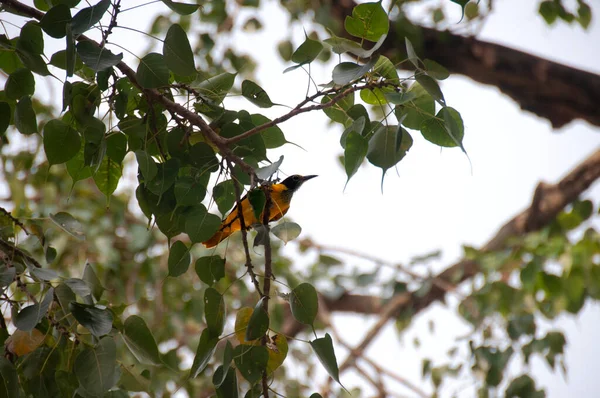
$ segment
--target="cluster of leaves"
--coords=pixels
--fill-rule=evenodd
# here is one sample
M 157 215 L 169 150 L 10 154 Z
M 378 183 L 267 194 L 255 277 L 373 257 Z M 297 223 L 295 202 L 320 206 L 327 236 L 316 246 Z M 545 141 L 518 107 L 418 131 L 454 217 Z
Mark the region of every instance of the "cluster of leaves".
M 187 33 L 179 23 L 168 26 L 161 53 L 151 52 L 142 57 L 135 73 L 122 63 L 122 54 L 111 51 L 109 39 L 120 11 L 120 4 L 104 0 L 71 13 L 78 2 L 35 5 L 46 13 L 37 21 L 26 21 L 16 37 L 1 36 L 0 68 L 9 75 L 0 97 L 2 133 L 12 125 L 24 136 L 42 135 L 42 144 L 49 167 L 64 164 L 73 183 L 93 181 L 108 203 L 122 177 L 125 154 L 134 153 L 139 169 L 136 196 L 140 208 L 168 239 L 182 236 L 171 245 L 168 260 L 168 275 L 176 279 L 188 270 L 194 245 L 211 237 L 220 226 L 221 218 L 209 212 L 204 203 L 212 173 L 219 173 L 211 195 L 222 214 L 233 206 L 243 185 L 251 185 L 254 177 L 264 181 L 276 172 L 282 160 L 260 169 L 260 162 L 269 162 L 266 151 L 286 144 L 284 133 L 264 115 L 225 108 L 224 100 L 234 86 L 236 74 L 224 72 L 214 75 L 198 69 Z M 4 337 L 14 346 L 28 348 L 10 351 L 18 361 L 34 356 L 44 357 L 52 366 L 17 376 L 31 381 L 32 376 L 44 379 L 40 386 L 49 396 L 75 392 L 83 396 L 102 396 L 119 383 L 125 390 L 147 386 L 149 373 L 134 371 L 117 363 L 117 344 L 120 340 L 141 365 L 176 367 L 158 352 L 156 340 L 143 318 L 133 315 L 121 321 L 124 307 L 103 299 L 104 288 L 91 266 L 86 267 L 82 278 L 69 278 L 45 267 L 23 251 L 2 268 L 3 288 L 22 286 L 30 305 L 22 307 L 19 300 L 10 301 L 18 334 Z M 354 103 L 354 91 L 359 91 L 364 103 L 381 106 L 395 104 L 390 110 L 409 128 L 432 124 L 421 131 L 433 142 L 445 146 L 462 146 L 462 123 L 457 112 L 447 107 L 435 78 L 446 74 L 439 65 L 419 61 L 408 43 L 410 59 L 418 68 L 417 82 L 407 90 L 389 59 L 371 56 L 386 38 L 389 18 L 379 3 L 359 5 L 345 23 L 348 34 L 377 44 L 369 50 L 363 50 L 361 44 L 334 36 L 326 42 L 337 54 L 351 53 L 369 61 L 364 64 L 342 61 L 333 71 L 333 81 L 309 99 L 320 104 L 330 118 L 348 127 L 342 136 L 348 179 L 354 174 L 365 158 L 385 171 L 399 162 L 413 143 L 409 133 L 399 125 L 371 120 L 365 106 Z M 236 370 L 250 383 L 253 392 L 261 378 L 270 376 L 286 357 L 287 343 L 284 336 L 269 333 L 270 323 L 263 296 L 254 306 L 237 310 L 235 331 L 240 345 L 226 345 L 222 364 L 214 370 L 213 384 L 218 393 L 227 396 L 238 389 Z M 189 378 L 196 378 L 207 366 L 223 336 L 227 307 L 223 295 L 213 286 L 225 277 L 225 260 L 217 256 L 199 256 L 194 264 L 199 278 L 209 286 L 204 291 L 204 320 L 207 326 L 202 332 Z M 43 77 L 51 75 L 49 65 L 66 73 L 62 89 L 62 115 L 38 123 L 34 73 Z M 313 325 L 317 310 L 317 291 L 308 283 L 297 283 L 287 296 L 293 316 L 301 323 Z M 310 346 L 333 378 L 339 381 L 332 339 L 327 334 L 310 342 Z M 76 239 L 83 240 L 85 227 L 71 214 L 59 210 L 54 213 L 38 214 Z M 295 69 L 314 62 L 324 47 L 321 42 L 308 38 L 291 56 Z M 186 105 L 211 122 L 209 128 L 227 141 L 216 141 L 193 116 L 173 106 L 174 92 L 183 92 L 193 99 Z M 260 109 L 276 105 L 259 85 L 249 80 L 242 81 L 241 94 Z M 33 229 L 47 264 L 53 263 L 61 254 L 39 226 Z M 112 18 L 99 44 L 84 35 L 110 13 Z M 44 35 L 65 40 L 65 49 L 54 53 L 46 64 Z M 290 224 L 272 232 L 286 242 L 298 235 L 300 227 Z M 196 12 L 197 6 L 162 1 L 175 12 L 187 15 Z M 15 240 L 20 221 L 7 214 L 5 223 Z M 6 379 L 17 377 L 16 367 L 8 361 Z M 70 376 L 65 380 L 54 378 L 56 368 Z M 260 208 L 253 203 L 257 217 L 266 203 L 263 197 Z M 434 100 L 443 107 L 436 117 Z M 44 343 L 43 336 L 53 336 L 55 341 Z M 434 124 L 437 120 L 438 130 L 428 135 Z M 18 388 L 12 388 L 8 395 L 18 394 Z M 19 250 L 9 243 L 6 250 Z
M 567 370 L 564 360 L 566 340 L 562 331 L 539 326 L 543 319 L 551 321 L 563 313 L 578 314 L 587 300 L 600 300 L 600 264 L 597 259 L 600 252 L 600 233 L 590 226 L 582 233 L 572 233 L 574 229 L 582 227 L 594 212 L 592 203 L 586 200 L 573 203 L 570 210 L 561 213 L 551 226 L 516 241 L 506 251 L 491 253 L 480 252 L 469 248 L 464 249 L 466 257 L 476 261 L 482 266 L 484 282 L 459 304 L 458 313 L 474 328 L 469 342 L 470 368 L 465 367 L 464 358 L 457 359 L 458 347 L 451 349 L 452 363 L 433 367 L 430 359 L 423 362 L 423 375 L 430 377 L 435 387 L 439 388 L 445 378 L 461 377 L 470 372 L 476 377 L 480 397 L 494 396 L 499 388 L 505 388 L 505 397 L 544 397 L 545 393 L 528 374 L 527 368 L 532 357 L 537 355 L 544 359 L 553 372 L 560 368 L 565 375 Z M 509 377 L 506 372 L 509 362 L 514 369 L 520 361 L 523 374 Z
M 569 11 L 564 5 L 562 0 L 543 0 L 539 6 L 539 13 L 549 25 L 554 24 L 559 19 L 569 24 L 575 22 L 579 24 L 583 29 L 587 29 L 591 23 L 592 15 L 592 11 L 588 3 L 584 0 L 577 0 L 577 8 L 576 13 Z
M 231 254 L 238 241 L 233 242 L 228 261 L 196 245 L 214 235 L 222 219 L 208 211 L 207 204 L 214 201 L 222 215 L 233 207 L 245 185 L 253 188 L 257 180 L 268 180 L 278 169 L 282 160 L 270 163 L 267 151 L 289 142 L 277 124 L 302 112 L 321 108 L 331 120 L 344 126 L 341 142 L 348 181 L 366 160 L 382 170 L 383 175 L 402 160 L 413 143 L 409 130 L 420 132 L 426 140 L 443 147 L 463 147 L 464 127 L 459 113 L 447 105 L 437 81 L 448 77 L 445 69 L 431 60 L 420 60 L 407 39 L 407 60 L 417 72 L 402 79 L 390 59 L 375 55 L 389 31 L 389 17 L 379 2 L 358 5 L 344 23 L 346 33 L 360 42 L 333 35 L 322 42 L 310 36 L 297 49 L 289 48 L 290 73 L 332 53 L 359 58 L 359 62 L 341 62 L 332 70 L 332 80 L 288 113 L 273 122 L 263 114 L 226 108 L 226 99 L 236 88 L 236 74 L 225 72 L 225 63 L 238 72 L 249 69 L 250 59 L 228 52 L 216 62 L 213 36 L 204 32 L 194 47 L 189 39 L 192 16 L 227 30 L 232 24 L 225 1 L 212 2 L 208 7 L 163 0 L 163 4 L 181 16 L 178 23 L 158 17 L 152 30 L 166 33 L 161 51 L 144 54 L 136 70 L 130 70 L 109 40 L 120 12 L 120 1 L 101 0 L 95 5 L 75 10 L 79 0 L 55 2 L 34 1 L 44 17 L 24 23 L 17 37 L 0 36 L 0 69 L 9 76 L 0 95 L 0 129 L 5 144 L 14 128 L 37 149 L 3 157 L 14 213 L 0 216 L 3 258 L 0 273 L 1 300 L 10 308 L 15 333 L 4 325 L 0 330 L 7 356 L 0 369 L 7 396 L 17 396 L 20 391 L 36 396 L 123 396 L 126 391 L 165 391 L 166 381 L 174 381 L 196 397 L 199 391 L 214 390 L 218 396 L 236 397 L 241 386 L 250 397 L 261 394 L 260 379 L 277 379 L 288 352 L 293 350 L 279 330 L 284 306 L 280 301 L 266 311 L 266 297 L 256 298 L 233 270 L 243 271 L 244 258 Z M 291 273 L 288 260 L 278 255 L 272 265 L 279 282 L 291 287 L 283 296 L 296 320 L 316 330 L 317 296 L 315 288 Z M 138 184 L 134 194 L 144 214 L 162 233 L 147 232 L 145 224 L 127 210 L 127 198 L 114 197 L 129 151 L 138 163 Z M 56 69 L 64 71 L 61 117 L 38 102 L 34 75 L 48 77 Z M 340 382 L 331 336 L 316 337 L 308 345 L 330 375 Z M 239 87 L 242 96 L 259 109 L 277 106 L 259 85 L 246 78 Z M 180 376 L 180 346 L 195 349 L 194 363 L 185 376 Z M 298 236 L 300 229 L 295 223 L 271 229 L 284 243 Z M 64 49 L 46 57 L 45 35 L 66 40 Z M 99 44 L 83 35 L 111 15 Z M 52 199 L 71 189 L 70 214 Z M 84 257 L 94 264 L 83 267 L 80 279 L 72 276 L 67 267 L 81 263 Z M 104 193 L 113 217 L 107 217 L 94 189 Z M 369 284 L 376 274 L 346 278 L 350 283 Z M 202 284 L 183 278 L 195 258 L 195 271 Z M 306 387 L 289 382 L 279 384 L 290 395 Z M 161 354 L 157 342 L 174 342 L 179 347 Z M 235 325 L 229 336 L 226 332 L 228 314 L 235 310 Z M 169 254 L 156 253 L 156 244 L 165 245 L 165 236 L 171 244 Z M 257 220 L 267 199 L 252 200 Z M 35 155 L 43 148 L 48 163 L 39 163 Z M 539 343 L 531 351 L 543 352 L 551 343 Z M 39 194 L 42 199 L 31 199 L 26 187 Z M 490 356 L 474 345 L 473 354 Z M 257 7 L 258 1 L 246 1 L 242 6 Z M 174 101 L 185 96 L 185 108 Z M 19 231 L 30 233 L 21 243 Z M 207 129 L 197 120 L 211 120 Z M 336 262 L 322 256 L 319 263 Z M 362 48 L 365 42 L 374 43 L 370 49 Z M 9 11 L 27 15 L 27 9 Z M 33 219 L 23 225 L 21 217 Z M 65 172 L 73 182 L 67 185 Z
M 324 42 L 334 54 L 342 55 L 349 54 L 358 59 L 367 59 L 367 63 L 339 62 L 332 71 L 332 81 L 325 87 L 342 87 L 333 94 L 328 93 L 321 98 L 321 104 L 328 105 L 336 101 L 332 106 L 326 106 L 323 111 L 332 121 L 342 124 L 345 128 L 340 140 L 344 153 L 343 161 L 348 180 L 356 173 L 365 159 L 373 165 L 382 169 L 382 185 L 386 171 L 403 159 L 414 142 L 407 129 L 420 131 L 425 139 L 441 147 L 459 147 L 463 150 L 464 125 L 461 116 L 455 109 L 448 106 L 437 81 L 448 77 L 448 72 L 440 65 L 428 59 L 422 60 L 417 56 L 410 41 L 406 38 L 407 62 L 411 62 L 416 70 L 415 75 L 401 80 L 395 66 L 386 56 L 373 56 L 386 39 L 389 28 L 389 18 L 380 3 L 365 3 L 354 8 L 352 15 L 345 19 L 346 34 L 359 38 L 361 42 L 369 41 L 375 44 L 367 51 L 357 42 L 331 34 Z M 315 39 L 307 37 L 305 41 L 289 58 L 296 64 L 285 71 L 291 71 L 315 60 L 323 48 L 323 44 Z M 383 115 L 380 120 L 372 120 L 365 105 L 375 107 L 376 112 Z M 338 100 L 340 92 L 347 86 L 356 88 Z M 360 103 L 355 96 L 355 90 L 359 92 Z M 396 124 L 390 123 L 392 118 L 396 118 Z M 364 87 L 356 86 L 364 82 Z

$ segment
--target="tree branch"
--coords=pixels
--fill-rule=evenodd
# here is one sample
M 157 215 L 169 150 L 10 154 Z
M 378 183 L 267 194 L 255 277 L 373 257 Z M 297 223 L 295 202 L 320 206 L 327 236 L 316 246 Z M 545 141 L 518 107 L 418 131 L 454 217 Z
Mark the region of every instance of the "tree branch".
M 508 221 L 480 250 L 490 252 L 503 249 L 508 238 L 523 235 L 543 228 L 549 224 L 561 210 L 576 199 L 600 177 L 600 150 L 597 150 L 556 184 L 545 184 L 538 194 L 533 208 L 529 207 Z M 379 329 L 391 318 L 404 310 L 411 309 L 415 314 L 429 307 L 432 303 L 444 300 L 447 291 L 434 284 L 426 296 L 419 297 L 409 292 L 400 294 L 393 297 L 387 302 L 379 297 L 345 294 L 336 299 L 323 298 L 330 312 L 350 312 L 366 314 L 380 314 L 380 318 L 376 325 L 370 330 L 361 344 L 354 349 L 359 353 L 365 350 L 377 334 Z M 474 261 L 465 259 L 454 264 L 439 274 L 434 278 L 455 286 L 470 279 L 480 272 L 479 264 Z M 281 332 L 289 336 L 294 336 L 304 329 L 303 325 L 296 322 L 290 314 L 286 311 L 286 319 Z
M 229 148 L 225 139 L 217 134 L 204 120 L 200 115 L 171 100 L 155 89 L 148 89 L 141 87 L 137 80 L 136 73 L 125 62 L 121 61 L 116 66 L 131 82 L 135 86 L 150 99 L 163 105 L 167 111 L 180 115 L 190 123 L 198 128 L 206 140 L 210 141 L 218 148 L 221 155 L 230 160 L 251 176 L 255 176 L 254 169 L 239 157 Z M 41 20 L 45 14 L 34 8 L 14 0 L 0 0 L 0 4 L 4 4 L 8 8 L 15 10 L 20 14 Z M 100 47 L 100 44 L 85 35 L 81 35 L 77 37 L 77 41 L 86 41 Z
M 404 36 L 409 36 L 419 56 L 437 61 L 454 74 L 461 74 L 483 84 L 496 86 L 505 94 L 512 98 L 522 109 L 533 113 L 550 121 L 554 128 L 559 128 L 576 119 L 582 119 L 596 126 L 600 126 L 600 113 L 597 105 L 600 101 L 600 76 L 592 73 L 568 66 L 518 50 L 472 37 L 461 36 L 448 31 L 441 31 L 414 25 L 405 18 L 390 22 L 390 29 L 388 37 L 378 52 L 388 57 L 396 64 L 407 59 L 404 43 Z M 353 0 L 323 0 L 322 7 L 326 6 L 330 11 L 338 26 L 342 27 L 345 17 L 350 15 L 356 4 Z M 399 67 L 408 69 L 414 66 L 409 62 L 403 62 Z

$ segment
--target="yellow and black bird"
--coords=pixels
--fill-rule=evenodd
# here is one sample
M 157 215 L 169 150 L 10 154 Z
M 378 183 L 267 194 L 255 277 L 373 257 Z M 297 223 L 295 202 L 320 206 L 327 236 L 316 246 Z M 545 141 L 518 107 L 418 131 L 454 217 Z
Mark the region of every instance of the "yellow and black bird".
M 270 189 L 271 203 L 269 211 L 269 221 L 276 221 L 283 217 L 289 209 L 292 197 L 295 191 L 297 191 L 304 182 L 317 176 L 315 175 L 309 175 L 305 176 L 297 175 L 292 175 L 279 183 L 271 185 Z M 203 243 L 205 247 L 210 248 L 215 246 L 235 232 L 241 230 L 241 223 L 239 217 L 237 204 L 223 221 L 218 231 L 209 239 Z M 257 220 L 247 195 L 240 200 L 244 222 L 244 228 L 248 229 L 254 224 L 262 223 L 264 214 Z

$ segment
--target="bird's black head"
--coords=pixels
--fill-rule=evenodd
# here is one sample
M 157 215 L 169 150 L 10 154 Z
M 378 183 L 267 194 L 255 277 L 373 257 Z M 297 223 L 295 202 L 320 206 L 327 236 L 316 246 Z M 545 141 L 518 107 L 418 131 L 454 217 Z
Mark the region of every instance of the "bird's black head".
M 317 175 L 309 175 L 305 176 L 297 175 L 293 175 L 289 177 L 282 181 L 282 184 L 285 185 L 288 189 L 292 191 L 296 191 L 304 182 L 315 177 L 317 177 Z

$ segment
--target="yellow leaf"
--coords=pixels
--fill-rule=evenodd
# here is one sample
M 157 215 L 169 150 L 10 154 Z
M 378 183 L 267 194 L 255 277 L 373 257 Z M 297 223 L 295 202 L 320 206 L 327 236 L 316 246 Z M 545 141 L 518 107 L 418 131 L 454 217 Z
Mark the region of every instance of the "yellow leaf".
M 271 341 L 267 343 L 269 357 L 267 365 L 267 373 L 270 374 L 274 372 L 278 367 L 282 365 L 287 355 L 288 351 L 288 345 L 287 340 L 285 336 L 277 334 L 271 337 Z
M 261 345 L 260 340 L 251 341 L 249 342 L 245 340 L 246 329 L 250 319 L 253 312 L 253 309 L 249 307 L 243 307 L 238 310 L 236 317 L 235 326 L 235 334 L 240 344 L 255 345 Z
M 41 345 L 45 338 L 44 334 L 42 334 L 38 329 L 34 329 L 30 332 L 28 332 L 17 330 L 6 340 L 6 346 L 8 351 L 18 356 L 22 356 L 31 352 Z

